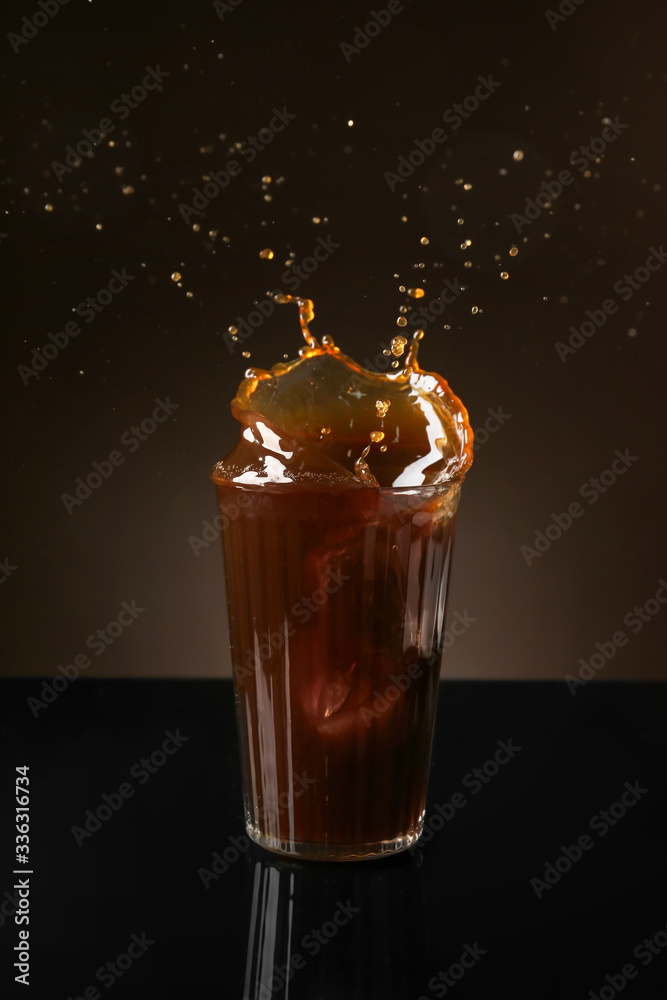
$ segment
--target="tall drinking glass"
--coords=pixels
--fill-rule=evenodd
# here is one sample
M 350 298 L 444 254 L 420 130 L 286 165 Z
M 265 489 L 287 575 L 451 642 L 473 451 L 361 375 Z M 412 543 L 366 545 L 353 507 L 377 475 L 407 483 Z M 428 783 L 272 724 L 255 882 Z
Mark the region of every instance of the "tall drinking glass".
M 247 829 L 251 838 L 263 847 L 293 857 L 331 861 L 361 859 L 407 849 L 422 831 L 442 650 L 447 586 L 461 486 L 461 477 L 442 485 L 400 488 L 323 486 L 217 484 L 218 502 L 225 527 L 222 533 Z

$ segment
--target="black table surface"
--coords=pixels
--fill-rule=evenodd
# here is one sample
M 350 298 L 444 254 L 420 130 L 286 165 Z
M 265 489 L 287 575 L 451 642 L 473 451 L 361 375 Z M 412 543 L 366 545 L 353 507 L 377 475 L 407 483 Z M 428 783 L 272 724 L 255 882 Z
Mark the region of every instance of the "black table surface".
M 442 682 L 429 789 L 425 843 L 390 859 L 341 864 L 290 863 L 249 843 L 244 830 L 232 682 L 77 679 L 34 715 L 26 699 L 40 695 L 40 679 L 4 681 L 2 703 L 2 825 L 0 930 L 2 995 L 42 997 L 145 997 L 194 994 L 263 1000 L 273 997 L 419 1000 L 445 996 L 485 998 L 659 998 L 667 980 L 667 935 L 665 770 L 667 685 L 592 682 L 572 694 L 564 682 Z M 30 863 L 15 877 L 14 768 L 26 765 L 30 781 Z M 29 879 L 30 987 L 14 984 L 16 882 Z M 512 752 L 500 754 L 501 766 L 490 764 L 502 743 Z

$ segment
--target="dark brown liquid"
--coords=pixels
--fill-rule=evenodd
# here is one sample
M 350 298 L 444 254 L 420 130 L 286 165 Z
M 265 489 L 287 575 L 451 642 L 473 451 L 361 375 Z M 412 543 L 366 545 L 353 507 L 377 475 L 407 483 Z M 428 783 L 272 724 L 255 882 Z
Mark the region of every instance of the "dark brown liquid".
M 416 832 L 423 813 L 438 682 L 446 589 L 459 489 L 429 491 L 349 489 L 288 492 L 263 488 L 245 491 L 241 508 L 238 487 L 218 486 L 218 497 L 223 509 L 233 504 L 241 511 L 223 534 L 248 819 L 276 845 L 345 845 L 363 855 L 363 848 Z
M 298 300 L 306 345 L 299 360 L 264 371 L 250 369 L 231 406 L 242 427 L 238 445 L 212 472 L 224 523 L 223 542 L 248 829 L 263 845 L 307 857 L 360 857 L 407 844 L 418 835 L 423 815 L 439 673 L 447 584 L 461 481 L 472 459 L 472 435 L 465 410 L 443 379 L 418 368 L 418 335 L 405 356 L 406 367 L 388 376 L 365 371 L 324 337 L 320 347 L 308 330 L 313 303 Z M 402 356 L 405 341 L 391 345 Z

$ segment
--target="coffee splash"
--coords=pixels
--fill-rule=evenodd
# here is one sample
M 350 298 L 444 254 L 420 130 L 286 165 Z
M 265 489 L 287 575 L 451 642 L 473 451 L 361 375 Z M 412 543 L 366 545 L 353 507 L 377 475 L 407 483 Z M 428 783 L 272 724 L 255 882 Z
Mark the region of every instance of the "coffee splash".
M 233 415 L 242 425 L 239 442 L 229 455 L 215 466 L 210 475 L 220 485 L 304 488 L 417 487 L 461 480 L 472 462 L 473 436 L 466 409 L 441 376 L 421 370 L 418 357 L 423 331 L 417 330 L 409 343 L 405 337 L 394 338 L 392 352 L 396 358 L 405 354 L 403 367 L 389 373 L 370 372 L 342 353 L 329 335 L 322 336 L 319 342 L 309 329 L 314 313 L 312 300 L 279 293 L 277 303 L 296 303 L 305 344 L 296 360 L 274 365 L 270 370 L 249 367 L 231 405 Z

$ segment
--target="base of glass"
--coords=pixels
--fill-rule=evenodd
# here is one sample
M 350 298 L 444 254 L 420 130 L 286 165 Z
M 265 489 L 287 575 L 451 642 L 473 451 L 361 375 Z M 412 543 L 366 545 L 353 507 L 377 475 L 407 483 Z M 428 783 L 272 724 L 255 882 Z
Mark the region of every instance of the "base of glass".
M 405 851 L 415 844 L 423 831 L 423 818 L 416 827 L 405 834 L 390 840 L 361 844 L 321 843 L 288 841 L 263 834 L 257 826 L 247 824 L 246 829 L 249 836 L 254 842 L 266 850 L 294 860 L 302 860 L 332 862 L 340 861 L 345 862 L 377 859 Z

